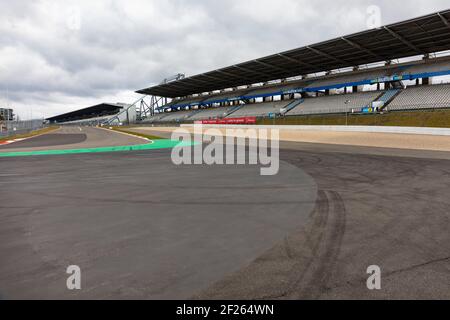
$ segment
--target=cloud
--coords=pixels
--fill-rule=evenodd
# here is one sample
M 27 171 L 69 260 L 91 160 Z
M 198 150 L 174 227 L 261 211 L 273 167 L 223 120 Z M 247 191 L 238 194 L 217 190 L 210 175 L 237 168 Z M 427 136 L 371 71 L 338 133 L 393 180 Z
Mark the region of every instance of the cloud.
M 165 77 L 181 72 L 191 75 L 338 36 L 366 29 L 367 7 L 374 4 L 380 6 L 382 14 L 382 23 L 389 23 L 444 9 L 448 0 L 421 1 L 415 0 L 404 2 L 356 0 L 315 1 L 297 0 L 168 0 L 138 0 L 120 1 L 110 0 L 52 1 L 0 0 L 0 104 L 6 104 L 16 109 L 22 117 L 36 116 L 45 117 L 105 101 L 116 102 L 120 100 L 129 102 L 138 96 L 132 91 L 158 83 Z

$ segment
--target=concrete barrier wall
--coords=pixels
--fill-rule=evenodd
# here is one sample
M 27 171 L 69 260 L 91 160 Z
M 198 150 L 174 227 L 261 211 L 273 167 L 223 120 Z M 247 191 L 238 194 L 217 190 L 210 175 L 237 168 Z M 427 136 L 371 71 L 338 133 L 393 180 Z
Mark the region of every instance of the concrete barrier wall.
M 450 128 L 433 128 L 411 127 L 400 127 L 378 126 L 288 126 L 282 126 L 284 125 L 276 126 L 246 125 L 201 125 L 205 128 L 224 128 L 243 129 L 247 128 L 258 129 L 272 129 L 287 130 L 310 131 L 335 132 L 352 132 L 375 133 L 405 134 L 427 135 L 446 136 L 450 136 Z M 192 127 L 195 125 L 189 124 L 181 125 L 181 127 Z

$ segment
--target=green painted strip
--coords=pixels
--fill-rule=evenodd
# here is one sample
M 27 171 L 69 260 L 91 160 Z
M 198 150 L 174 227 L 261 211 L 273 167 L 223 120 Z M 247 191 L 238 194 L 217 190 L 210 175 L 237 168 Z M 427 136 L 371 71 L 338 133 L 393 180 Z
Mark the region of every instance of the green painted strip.
M 193 144 L 191 143 L 183 142 L 172 140 L 156 140 L 152 143 L 140 145 L 126 146 L 109 147 L 89 148 L 80 149 L 58 150 L 44 150 L 40 151 L 18 152 L 6 152 L 4 153 L 0 152 L 0 157 L 13 157 L 36 156 L 59 155 L 76 154 L 96 153 L 117 152 L 137 151 L 148 150 L 166 149 L 171 148 L 178 146 L 188 146 Z

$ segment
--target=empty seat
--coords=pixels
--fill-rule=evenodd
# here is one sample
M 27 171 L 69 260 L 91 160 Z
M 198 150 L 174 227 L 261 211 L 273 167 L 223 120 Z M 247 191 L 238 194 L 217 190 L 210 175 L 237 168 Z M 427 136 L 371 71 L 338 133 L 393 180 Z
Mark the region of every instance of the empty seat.
M 409 87 L 402 91 L 388 106 L 388 110 L 397 110 L 420 109 L 446 108 L 450 107 L 450 84 L 445 84 L 441 85 L 433 85 L 425 86 Z
M 368 105 L 380 96 L 383 92 L 375 91 L 366 92 L 351 94 L 342 94 L 318 97 L 310 98 L 306 98 L 303 103 L 299 105 L 288 113 L 288 115 L 322 114 L 329 113 L 341 113 L 350 112 L 354 109 L 360 109 Z
M 376 79 L 376 78 L 383 77 L 388 75 L 388 70 L 376 70 L 374 71 L 370 71 L 357 73 L 341 74 L 343 75 L 336 74 L 320 80 L 318 80 L 306 87 L 308 88 L 315 88 L 335 85 L 346 84 L 350 83 Z
M 281 109 L 293 101 L 291 100 L 285 100 L 283 101 L 278 101 L 259 103 L 245 105 L 241 108 L 229 116 L 233 118 L 238 117 L 253 117 L 251 116 L 260 117 L 265 117 L 271 114 L 279 114 Z
M 159 122 L 165 117 L 169 114 L 167 113 L 161 113 L 159 114 L 155 114 L 155 115 L 148 118 L 143 121 L 145 123 L 152 123 Z
M 215 107 L 199 111 L 199 112 L 190 117 L 190 120 L 204 120 L 222 118 L 224 117 L 235 108 L 237 107 L 235 106 L 229 106 L 225 107 Z
M 191 110 L 187 111 L 179 111 L 167 113 L 166 112 L 167 116 L 163 117 L 160 121 L 165 122 L 174 122 L 183 121 L 190 117 L 195 111 Z
M 405 70 L 402 74 L 415 74 L 428 73 L 446 71 L 450 71 L 450 61 L 442 61 L 444 62 L 432 63 L 426 63 L 413 66 Z

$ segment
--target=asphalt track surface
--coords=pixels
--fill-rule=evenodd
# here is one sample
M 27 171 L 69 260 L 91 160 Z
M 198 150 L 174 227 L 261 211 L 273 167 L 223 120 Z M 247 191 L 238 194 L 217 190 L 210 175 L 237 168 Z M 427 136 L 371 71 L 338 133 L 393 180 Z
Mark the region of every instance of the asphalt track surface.
M 137 145 L 146 143 L 143 139 L 114 132 L 105 129 L 101 129 L 86 127 L 63 127 L 55 132 L 34 137 L 33 138 L 7 145 L 0 146 L 0 152 L 19 152 L 26 151 L 59 150 L 68 150 L 73 149 L 106 147 L 130 145 Z
M 63 139 L 61 139 L 62 134 L 46 134 L 35 138 L 16 142 L 11 144 L 0 146 L 0 150 L 19 149 L 27 148 L 48 147 L 61 146 L 81 143 L 87 140 L 86 134 L 68 134 L 63 135 Z
M 116 153 L 0 158 L 0 298 L 5 299 L 159 299 L 163 298 L 238 299 L 391 299 L 422 298 L 450 299 L 450 160 L 449 153 L 282 143 L 280 174 L 273 177 L 261 177 L 256 166 L 175 166 L 170 163 L 170 149 Z M 94 147 L 104 145 L 143 144 L 141 139 L 93 128 L 65 128 L 59 132 L 27 140 L 25 145 L 9 145 L 3 152 L 49 148 L 46 141 L 52 140 L 53 148 Z M 75 264 L 82 268 L 82 291 L 68 291 L 66 287 L 66 267 Z M 382 268 L 382 291 L 369 291 L 366 286 L 366 268 L 376 264 Z

